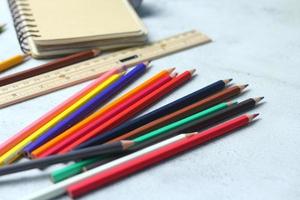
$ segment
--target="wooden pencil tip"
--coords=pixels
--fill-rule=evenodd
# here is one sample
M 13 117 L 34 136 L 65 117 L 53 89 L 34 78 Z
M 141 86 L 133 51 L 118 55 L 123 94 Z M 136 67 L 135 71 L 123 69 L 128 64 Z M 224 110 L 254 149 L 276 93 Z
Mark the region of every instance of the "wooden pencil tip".
M 248 84 L 243 84 L 245 85 L 241 85 L 237 86 L 239 87 L 241 91 L 248 87 L 250 85 Z
M 257 98 L 253 98 L 256 104 L 260 102 L 260 101 L 264 99 L 264 97 L 255 97 Z
M 194 75 L 194 74 L 196 71 L 196 69 L 193 69 L 189 70 L 190 74 L 193 75 Z
M 231 78 L 230 79 L 226 79 L 222 81 L 226 84 L 230 83 L 233 79 Z
M 94 49 L 92 49 L 92 51 L 94 55 L 95 56 L 96 56 L 100 55 L 101 51 L 100 49 L 96 48 Z
M 125 150 L 129 148 L 135 144 L 135 142 L 130 140 L 125 140 L 121 141 L 124 151 Z
M 176 72 L 172 72 L 170 75 L 170 77 L 174 78 L 175 77 L 179 74 Z
M 148 66 L 150 65 L 152 61 L 148 60 L 150 61 L 144 61 L 143 63 Z
M 259 113 L 255 113 L 255 114 L 248 115 L 249 121 L 251 121 L 257 117 L 258 115 L 259 117 Z
M 176 68 L 174 67 L 172 68 L 170 68 L 165 71 L 168 71 L 170 73 L 174 71 Z
M 31 56 L 31 54 L 29 53 L 22 55 L 24 61 L 27 61 Z
M 194 135 L 198 134 L 198 132 L 192 132 L 188 133 L 185 133 L 186 138 L 187 137 L 190 137 Z

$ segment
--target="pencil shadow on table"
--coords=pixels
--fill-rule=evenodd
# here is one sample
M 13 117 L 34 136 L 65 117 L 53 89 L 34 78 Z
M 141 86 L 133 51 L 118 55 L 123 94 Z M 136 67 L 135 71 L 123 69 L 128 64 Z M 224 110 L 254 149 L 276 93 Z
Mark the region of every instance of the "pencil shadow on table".
M 49 174 L 43 174 L 25 175 L 21 176 L 18 174 L 13 174 L 9 175 L 6 175 L 0 176 L 0 185 L 14 184 L 14 186 L 17 186 L 19 184 L 23 184 L 27 182 L 37 181 L 40 180 L 44 180 L 48 178 L 49 176 Z M 16 177 L 11 177 L 14 176 Z M 21 171 L 20 173 L 22 173 Z

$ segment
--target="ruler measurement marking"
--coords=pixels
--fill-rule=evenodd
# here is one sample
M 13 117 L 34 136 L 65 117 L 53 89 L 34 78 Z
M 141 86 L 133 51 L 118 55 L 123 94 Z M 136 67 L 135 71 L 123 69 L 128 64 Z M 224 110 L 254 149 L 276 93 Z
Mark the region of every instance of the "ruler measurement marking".
M 157 58 L 201 44 L 209 42 L 209 38 L 198 32 L 193 31 L 175 36 L 144 46 L 127 49 L 114 53 L 109 54 L 71 65 L 67 67 L 43 74 L 8 85 L 0 87 L 0 108 L 45 94 L 59 89 L 68 87 L 82 82 L 96 78 L 102 73 L 115 66 L 121 66 L 123 65 L 132 66 L 140 62 Z

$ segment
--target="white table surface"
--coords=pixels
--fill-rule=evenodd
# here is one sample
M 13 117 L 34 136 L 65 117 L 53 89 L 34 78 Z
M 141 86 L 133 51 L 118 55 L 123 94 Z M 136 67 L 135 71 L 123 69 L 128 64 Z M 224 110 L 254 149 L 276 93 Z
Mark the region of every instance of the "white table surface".
M 192 29 L 196 29 L 204 32 L 213 38 L 213 43 L 176 54 L 154 61 L 152 69 L 134 84 L 130 88 L 164 68 L 176 66 L 179 71 L 192 68 L 197 68 L 198 76 L 188 84 L 151 108 L 156 108 L 202 87 L 218 79 L 233 78 L 235 83 L 250 83 L 248 91 L 237 100 L 264 95 L 266 102 L 253 111 L 261 113 L 260 119 L 251 126 L 203 146 L 176 158 L 111 185 L 86 196 L 82 199 L 161 199 L 179 200 L 184 199 L 228 199 L 233 200 L 252 199 L 293 200 L 300 199 L 300 153 L 299 149 L 300 135 L 300 83 L 299 79 L 300 69 L 300 0 L 263 0 L 242 1 L 238 0 L 226 1 L 218 0 L 214 1 L 202 0 L 146 0 L 142 6 L 140 14 L 149 29 L 150 37 L 152 41 Z M 0 110 L 0 141 L 5 140 L 63 100 L 87 84 L 82 84 Z M 21 199 L 37 190 L 51 185 L 48 175 L 51 171 L 60 166 L 54 166 L 44 171 L 34 170 L 7 176 L 0 177 L 0 200 Z M 0 0 L 0 22 L 8 23 L 7 29 L 0 37 L 0 59 L 4 59 L 20 52 L 7 5 L 6 0 Z M 25 64 L 1 75 L 1 76 L 35 66 L 42 61 L 31 60 Z M 65 196 L 58 199 L 69 199 Z

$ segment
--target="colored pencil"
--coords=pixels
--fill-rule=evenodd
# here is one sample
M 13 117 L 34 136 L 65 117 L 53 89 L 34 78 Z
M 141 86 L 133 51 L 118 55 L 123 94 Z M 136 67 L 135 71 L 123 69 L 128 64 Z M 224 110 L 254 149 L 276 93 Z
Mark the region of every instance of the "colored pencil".
M 214 105 L 240 93 L 244 88 L 244 86 L 236 86 L 234 87 L 228 88 L 213 95 L 192 104 L 176 111 L 170 114 L 157 119 L 143 126 L 142 126 L 122 135 L 114 140 L 119 140 L 120 137 L 126 138 L 143 133 L 145 133 L 172 122 L 198 112 L 210 106 Z M 77 149 L 99 144 L 101 144 L 109 140 L 119 136 L 113 132 L 108 131 L 80 145 Z
M 47 63 L 30 69 L 19 72 L 0 78 L 0 86 L 2 86 L 16 82 L 22 80 L 35 76 L 48 72 L 64 67 L 69 65 L 89 59 L 97 56 L 100 54 L 100 50 L 96 49 L 92 49 L 92 50 L 83 51 L 81 52 L 66 56 Z
M 141 91 L 131 98 L 124 102 L 118 105 L 113 109 L 110 112 L 104 113 L 100 116 L 89 123 L 82 127 L 80 131 L 85 132 L 86 132 L 95 128 L 95 127 L 100 125 L 106 121 L 113 117 L 120 112 L 140 99 L 154 91 L 169 81 L 175 76 L 176 76 L 176 72 L 167 76 L 165 76 L 161 79 L 157 81 L 150 86 Z M 38 158 L 44 157 L 45 153 L 49 153 L 53 149 L 48 149 Z M 31 156 L 32 158 L 36 158 L 36 154 L 32 153 Z M 64 133 L 60 134 L 60 136 L 64 134 L 64 138 L 67 138 Z M 44 135 L 38 139 L 43 139 L 42 137 L 46 136 L 48 135 Z M 26 150 L 27 149 L 23 150 L 26 151 Z
M 91 122 L 96 119 L 102 116 L 106 113 L 110 112 L 116 108 L 119 104 L 123 104 L 139 94 L 145 94 L 149 92 L 157 86 L 153 86 L 154 83 L 160 82 L 156 85 L 161 85 L 161 78 L 165 80 L 165 78 L 169 79 L 170 75 L 170 73 L 175 69 L 173 68 L 165 70 L 164 70 L 152 77 L 135 88 L 126 93 L 119 98 L 105 106 L 89 116 L 85 119 L 80 122 L 56 137 L 49 141 L 32 152 L 32 157 L 42 158 L 53 154 L 52 151 L 52 147 L 69 136 L 70 135 L 86 126 Z M 147 90 L 146 92 L 143 90 Z M 150 86 L 150 91 L 149 89 Z
M 237 115 L 241 114 L 254 108 L 264 97 L 258 97 L 256 98 L 251 98 L 243 101 L 237 104 L 234 104 L 224 109 L 222 109 L 211 114 L 194 120 L 184 124 L 179 127 L 172 129 L 167 130 L 163 129 L 164 131 L 159 134 L 157 134 L 153 137 L 144 138 L 143 142 L 139 144 L 135 144 L 131 149 L 130 147 L 130 152 L 134 151 L 133 152 L 149 146 L 162 141 L 166 139 L 174 136 L 181 132 L 192 132 L 196 131 L 198 132 L 204 129 L 217 124 L 225 120 L 232 118 Z M 94 160 L 83 166 L 83 170 L 89 170 L 103 164 L 103 159 L 97 159 L 99 160 Z M 154 133 L 159 133 L 159 128 Z M 133 142 L 136 140 L 128 138 Z M 142 135 L 145 136 L 147 135 Z
M 22 63 L 28 59 L 29 57 L 29 55 L 27 54 L 19 54 L 21 55 L 17 55 L 10 58 L 6 60 L 0 62 L 0 72 L 1 72 L 5 71 Z
M 126 69 L 123 67 L 121 68 L 114 68 L 108 71 L 101 75 L 95 80 L 90 84 L 82 89 L 60 104 L 35 121 L 15 135 L 7 140 L 3 143 L 0 146 L 0 156 L 7 152 L 10 149 L 27 137 L 40 128 L 48 122 L 57 115 L 59 114 L 79 100 L 81 98 L 87 94 L 92 90 L 111 76 L 115 74 L 123 72 Z
M 130 142 L 132 141 L 127 140 L 125 141 L 121 141 L 109 144 L 105 144 L 84 149 L 83 150 L 73 151 L 69 153 L 61 155 L 56 155 L 41 159 L 20 163 L 10 165 L 0 168 L 0 176 L 27 170 L 37 168 L 44 168 L 54 164 L 78 160 L 95 156 L 111 154 L 121 153 L 125 151 L 131 146 L 135 143 Z
M 115 81 L 121 77 L 121 74 L 116 74 L 109 77 L 109 78 L 99 85 L 89 93 L 80 99 L 65 110 L 61 113 L 60 113 L 56 116 L 46 123 L 40 128 L 34 132 L 17 144 L 15 146 L 0 157 L 0 165 L 3 164 L 7 164 L 14 160 L 17 157 L 23 152 L 23 148 L 33 141 L 42 134 L 49 129 L 74 110 L 87 101 L 87 99 L 91 98 L 92 94 L 96 94 L 96 92 L 103 90 Z
M 137 129 L 141 125 L 146 124 L 154 120 L 160 116 L 166 115 L 171 112 L 181 108 L 198 101 L 206 97 L 219 91 L 225 87 L 226 83 L 231 82 L 231 78 L 226 80 L 221 80 L 213 83 L 205 87 L 187 95 L 164 106 L 135 119 L 129 121 L 115 128 L 110 131 L 103 133 L 103 135 L 113 135 L 113 136 L 126 133 L 127 130 L 132 130 Z M 54 171 L 51 175 L 53 181 L 57 182 L 65 179 L 81 172 L 83 167 L 88 165 L 97 161 L 96 157 L 95 159 L 90 159 L 78 162 Z M 235 95 L 239 94 L 244 86 L 235 86 L 228 89 L 226 89 L 207 99 L 207 101 L 203 101 L 203 104 L 198 106 L 202 106 L 202 109 L 202 110 Z M 201 109 L 197 110 L 201 111 Z
M 181 139 L 186 136 L 183 134 L 181 134 L 177 136 L 161 142 L 139 151 L 120 158 L 94 169 L 73 177 L 69 179 L 50 186 L 46 188 L 40 190 L 31 196 L 26 198 L 26 197 L 23 199 L 32 200 L 41 200 L 39 199 L 48 200 L 57 197 L 66 193 L 66 191 L 67 187 L 73 184 L 92 176 L 100 172 L 108 169 L 112 167 L 116 166 L 120 164 L 136 158 L 139 156 L 143 155 L 150 152 L 169 144 L 173 143 Z
M 183 131 L 185 129 L 182 127 L 185 127 L 192 123 L 193 121 L 201 119 L 214 113 L 236 104 L 236 102 L 228 102 L 224 103 L 221 103 L 207 109 L 203 111 L 199 112 L 187 117 L 180 120 L 174 122 L 162 127 L 137 137 L 132 140 L 135 144 L 138 144 L 144 142 L 160 135 L 162 135 L 174 130 L 177 132 Z
M 207 142 L 239 128 L 247 125 L 258 115 L 256 114 L 252 115 L 243 115 L 219 125 L 202 132 L 198 133 L 188 134 L 182 139 L 178 141 L 162 147 L 153 151 L 121 164 L 106 170 L 95 175 L 85 179 L 72 185 L 67 188 L 68 193 L 71 198 L 76 198 L 81 196 L 115 181 L 122 178 L 160 162 L 181 153 L 194 148 L 197 146 Z
M 108 100 L 112 96 L 116 94 L 123 88 L 136 79 L 146 71 L 148 63 L 147 64 L 141 63 L 127 73 L 118 80 L 88 101 L 68 116 L 62 120 L 53 127 L 42 134 L 34 141 L 24 148 L 24 153 L 29 154 L 35 149 L 59 134 L 62 133 L 70 127 L 77 123 L 89 115 Z
M 121 112 L 128 107 L 132 105 L 145 96 L 146 96 L 157 90 L 157 89 L 161 87 L 168 82 L 174 77 L 178 74 L 177 73 L 173 73 L 168 76 L 166 76 L 161 79 L 152 85 L 136 94 L 136 95 L 126 101 L 122 104 L 120 104 L 113 109 L 109 112 L 103 114 L 84 126 L 79 130 L 73 134 L 76 134 L 80 132 L 80 134 L 84 134 L 94 129 L 104 123 L 108 120 L 112 118 L 116 115 Z M 59 142 L 56 145 L 51 148 L 47 149 L 39 158 L 41 157 L 45 157 L 45 155 L 53 155 L 59 148 L 63 148 Z M 62 133 L 64 137 L 67 141 L 69 137 L 72 137 L 72 134 L 69 134 L 68 137 L 65 137 L 66 133 Z M 63 142 L 65 140 L 59 140 Z M 36 155 L 32 155 L 33 157 Z
M 114 127 L 137 114 L 167 94 L 185 83 L 190 80 L 195 70 L 189 70 L 191 71 L 186 71 L 173 79 L 155 91 L 146 96 L 124 110 L 96 128 L 91 131 L 87 133 L 78 132 L 74 134 L 70 137 L 65 140 L 61 143 L 65 144 L 63 149 L 58 152 L 60 153 L 64 153 L 68 152 L 72 150 L 84 142 Z
M 133 139 L 132 138 L 132 142 L 136 145 L 146 142 L 162 135 L 165 135 L 171 132 L 174 134 L 183 131 L 182 127 L 186 127 L 190 125 L 189 124 L 193 123 L 193 121 L 201 119 L 214 113 L 236 104 L 236 102 L 227 102 L 225 103 L 221 103 L 205 110 L 177 121 L 160 128 Z M 104 162 L 101 160 L 96 162 L 101 164 Z M 86 147 L 89 148 L 91 147 Z
M 189 94 L 172 102 L 161 107 L 155 110 L 134 119 L 128 121 L 109 131 L 107 132 L 109 133 L 105 133 L 102 135 L 110 135 L 113 137 L 112 138 L 123 134 L 138 128 L 153 121 L 158 118 L 162 117 L 173 112 L 185 107 L 196 102 L 209 96 L 225 88 L 226 84 L 230 82 L 233 79 L 227 79 L 225 80 L 220 80 L 213 83 L 207 86 Z

